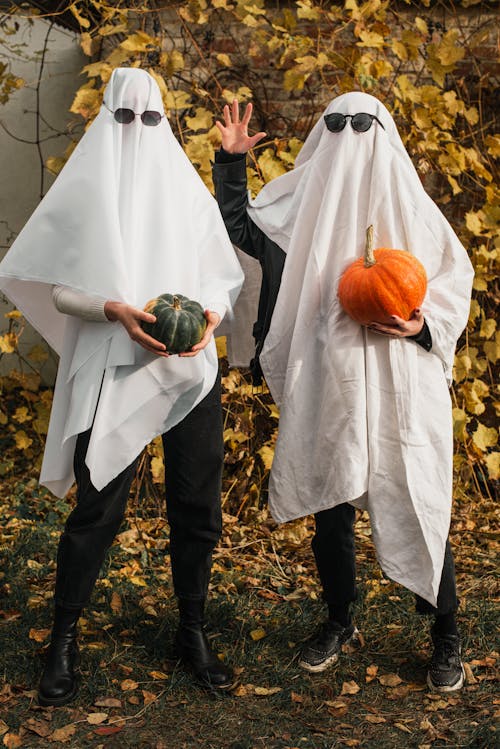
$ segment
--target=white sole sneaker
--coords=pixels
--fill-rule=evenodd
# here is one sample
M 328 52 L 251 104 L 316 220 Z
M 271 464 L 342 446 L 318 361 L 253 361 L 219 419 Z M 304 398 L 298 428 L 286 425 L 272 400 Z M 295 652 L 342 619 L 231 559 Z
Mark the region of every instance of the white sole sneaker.
M 298 664 L 302 669 L 312 673 L 320 673 L 337 664 L 339 659 L 339 652 L 333 654 L 317 665 L 312 665 L 306 661 L 299 660 Z M 356 627 L 355 627 L 353 632 L 349 638 L 345 641 L 341 647 L 352 642 L 353 640 L 358 638 L 359 632 Z
M 460 679 L 452 686 L 438 686 L 433 683 L 431 677 L 429 673 L 427 675 L 427 684 L 430 690 L 434 692 L 443 693 L 447 693 L 457 691 L 463 687 L 466 682 L 465 671 L 462 665 L 462 671 Z

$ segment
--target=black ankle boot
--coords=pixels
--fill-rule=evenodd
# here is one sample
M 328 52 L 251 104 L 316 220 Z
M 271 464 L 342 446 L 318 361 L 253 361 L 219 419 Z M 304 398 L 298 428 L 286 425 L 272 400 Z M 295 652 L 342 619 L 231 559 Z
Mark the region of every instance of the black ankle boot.
M 81 613 L 79 609 L 72 610 L 56 606 L 50 646 L 48 650 L 46 662 L 39 686 L 38 697 L 39 704 L 43 706 L 61 706 L 73 700 L 78 692 L 78 680 L 75 674 L 80 658 L 79 651 L 76 639 L 77 633 L 77 622 Z
M 211 648 L 204 630 L 204 600 L 195 600 L 179 599 L 180 621 L 175 640 L 177 652 L 184 664 L 189 667 L 197 679 L 203 686 L 220 690 L 230 689 L 234 684 L 234 675 L 232 669 L 222 663 L 217 657 Z

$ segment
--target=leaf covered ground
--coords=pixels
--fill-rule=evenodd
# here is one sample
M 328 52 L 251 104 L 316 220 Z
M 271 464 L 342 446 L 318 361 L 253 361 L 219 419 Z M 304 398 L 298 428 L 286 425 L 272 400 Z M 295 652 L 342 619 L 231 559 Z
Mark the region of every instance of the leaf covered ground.
M 36 689 L 50 632 L 57 539 L 74 499 L 57 500 L 37 484 L 36 434 L 28 450 L 5 449 L 0 490 L 0 648 L 2 667 L 0 694 L 0 741 L 7 747 L 68 747 L 180 749 L 326 749 L 337 747 L 380 749 L 460 747 L 491 749 L 497 746 L 495 676 L 498 663 L 495 507 L 490 496 L 464 484 L 458 476 L 451 540 L 455 555 L 461 602 L 459 613 L 468 683 L 462 692 L 448 696 L 430 694 L 425 683 L 429 647 L 428 622 L 415 614 L 411 594 L 382 576 L 375 559 L 368 518 L 360 513 L 356 527 L 360 594 L 354 616 L 361 633 L 357 646 L 348 648 L 335 670 L 312 676 L 298 669 L 297 649 L 324 616 L 310 545 L 312 522 L 308 519 L 278 527 L 266 512 L 265 495 L 268 456 L 275 434 L 276 414 L 267 394 L 254 391 L 239 375 L 226 373 L 224 390 L 226 455 L 223 498 L 225 531 L 215 557 L 208 613 L 209 630 L 218 655 L 237 667 L 239 684 L 230 695 L 213 695 L 197 687 L 177 662 L 171 646 L 177 620 L 168 557 L 168 530 L 161 491 L 161 470 L 155 471 L 155 445 L 146 456 L 131 496 L 127 519 L 111 551 L 91 603 L 81 621 L 82 687 L 76 702 L 59 709 L 38 707 Z

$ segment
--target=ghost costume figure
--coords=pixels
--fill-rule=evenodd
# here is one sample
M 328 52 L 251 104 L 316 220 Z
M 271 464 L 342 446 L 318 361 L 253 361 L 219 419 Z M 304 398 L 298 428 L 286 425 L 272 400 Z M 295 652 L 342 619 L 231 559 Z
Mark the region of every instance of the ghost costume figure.
M 368 510 L 378 559 L 386 575 L 415 592 L 419 611 L 437 613 L 439 622 L 432 632 L 435 643 L 440 631 L 453 639 L 453 674 L 450 678 L 448 644 L 445 655 L 447 674 L 429 674 L 435 688 L 458 688 L 464 683 L 454 616 L 457 604 L 452 556 L 447 540 L 452 500 L 452 425 L 449 389 L 456 341 L 467 323 L 473 272 L 467 253 L 439 209 L 426 193 L 387 109 L 374 96 L 350 92 L 332 101 L 307 138 L 293 170 L 271 181 L 250 204 L 244 194 L 244 141 L 236 135 L 242 124 L 234 107 L 220 127 L 224 149 L 213 170 L 217 196 L 232 242 L 259 259 L 268 284 L 259 309 L 264 311 L 256 326 L 258 359 L 274 399 L 280 407 L 279 431 L 269 488 L 270 510 L 279 523 L 314 513 L 317 525 L 313 546 L 331 623 L 303 649 L 301 665 L 314 672 L 336 662 L 341 644 L 353 635 L 349 606 L 356 597 L 353 524 L 355 507 Z M 429 281 L 423 305 L 408 321 L 398 319 L 391 328 L 374 321 L 370 327 L 361 327 L 343 311 L 336 293 L 342 272 L 363 253 L 367 226 L 374 225 L 375 246 L 409 250 L 424 264 Z M 280 252 L 284 269 L 280 279 Z
M 203 682 L 213 687 L 230 687 L 232 676 L 210 650 L 203 629 L 203 608 L 210 576 L 211 554 L 221 532 L 220 488 L 223 452 L 221 402 L 217 355 L 212 333 L 219 320 L 230 314 L 244 278 L 214 201 L 174 137 L 164 113 L 158 84 L 147 72 L 137 69 L 116 69 L 106 88 L 102 107 L 55 182 L 18 237 L 0 265 L 0 287 L 61 356 L 40 482 L 62 498 L 77 477 L 77 504 L 67 521 L 59 546 L 56 585 L 56 614 L 51 644 L 38 698 L 43 705 L 61 705 L 73 698 L 78 690 L 74 670 L 77 661 L 76 624 L 81 609 L 88 601 L 105 554 L 120 525 L 139 453 L 155 436 L 162 435 L 165 453 L 167 508 L 174 589 L 179 601 L 181 620 L 176 640 L 179 654 Z M 169 356 L 166 347 L 144 333 L 139 322 L 155 318 L 141 310 L 147 301 L 164 292 L 179 293 L 198 301 L 206 311 L 207 331 L 201 342 L 187 355 Z

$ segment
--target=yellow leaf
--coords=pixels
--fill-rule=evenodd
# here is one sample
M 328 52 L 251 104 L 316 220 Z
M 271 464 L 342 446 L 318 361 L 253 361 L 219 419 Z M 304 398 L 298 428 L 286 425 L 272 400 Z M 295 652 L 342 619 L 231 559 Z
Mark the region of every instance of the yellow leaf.
M 49 172 L 54 175 L 57 176 L 63 168 L 66 162 L 66 159 L 62 157 L 56 157 L 50 156 L 45 160 L 45 165 Z
M 494 334 L 496 330 L 497 325 L 496 320 L 492 318 L 483 319 L 481 325 L 480 332 L 480 336 L 484 338 L 491 338 Z
M 17 319 L 22 318 L 22 313 L 18 310 L 12 310 L 4 315 L 6 318 L 11 319 Z
M 127 23 L 119 23 L 115 24 L 106 24 L 99 27 L 97 31 L 99 35 L 104 37 L 113 35 L 114 34 L 120 34 L 128 32 L 129 28 Z
M 226 336 L 219 336 L 215 338 L 217 353 L 218 358 L 223 358 L 227 357 L 227 341 Z
M 474 444 L 483 452 L 486 452 L 489 447 L 492 447 L 498 443 L 498 435 L 497 430 L 493 427 L 489 428 L 479 423 L 478 426 L 472 436 Z
M 391 43 L 392 50 L 399 59 L 405 61 L 408 59 L 408 54 L 407 50 L 405 46 L 401 41 L 397 40 L 393 40 Z
M 266 470 L 270 470 L 273 462 L 274 456 L 274 449 L 268 445 L 264 445 L 263 447 L 258 450 L 258 454 L 262 460 L 263 463 Z
M 98 725 L 104 722 L 108 717 L 108 713 L 95 712 L 97 713 L 92 713 L 88 714 L 86 719 L 89 724 L 94 725 Z
M 110 66 L 108 62 L 102 61 L 92 63 L 84 67 L 82 71 L 86 73 L 89 78 L 100 76 L 103 82 L 107 82 L 111 76 L 112 70 L 111 64 Z
M 385 41 L 384 36 L 373 31 L 363 31 L 365 30 L 359 32 L 359 37 L 361 41 L 356 43 L 357 46 L 364 47 L 380 48 L 385 45 Z
M 484 352 L 491 363 L 496 364 L 500 357 L 500 331 L 496 333 L 494 341 L 486 341 L 483 346 Z
M 28 411 L 27 407 L 18 407 L 14 413 L 13 418 L 20 423 L 23 423 L 30 420 L 32 418 Z
M 487 467 L 489 478 L 493 480 L 497 480 L 500 479 L 500 452 L 492 452 L 487 455 L 484 459 Z
M 235 98 L 241 103 L 246 101 L 252 98 L 252 91 L 246 86 L 240 86 L 236 92 L 234 92 L 228 89 L 223 89 L 222 96 L 227 103 L 231 104 Z
M 257 641 L 266 637 L 266 632 L 263 628 L 260 628 L 253 630 L 250 632 L 250 636 L 253 641 Z
M 415 19 L 415 25 L 420 32 L 425 36 L 427 36 L 429 32 L 428 33 L 428 28 L 427 24 L 425 20 L 417 16 Z
M 185 61 L 181 52 L 177 50 L 173 50 L 169 52 L 163 53 L 160 58 L 160 62 L 165 71 L 165 75 L 170 78 L 176 73 L 184 69 L 185 65 Z
M 13 353 L 16 349 L 17 337 L 12 333 L 7 333 L 0 337 L 0 353 Z
M 164 484 L 165 474 L 165 470 L 163 457 L 157 456 L 152 458 L 151 463 L 151 473 L 154 483 L 160 484 Z
M 129 52 L 134 52 L 134 53 L 147 51 L 159 45 L 160 41 L 140 30 L 135 33 L 127 37 L 120 45 L 121 48 Z
M 286 71 L 283 80 L 283 87 L 285 91 L 303 90 L 306 81 L 308 77 L 299 65 Z
M 202 130 L 207 130 L 212 126 L 213 122 L 213 116 L 211 112 L 205 108 L 197 107 L 196 110 L 195 116 L 191 117 L 187 116 L 186 119 L 186 124 L 188 128 L 195 131 Z
M 455 438 L 463 441 L 467 438 L 466 426 L 471 420 L 463 409 L 457 408 L 453 408 L 452 412 L 453 416 L 453 430 Z
M 465 399 L 465 407 L 468 412 L 477 415 L 482 414 L 485 410 L 483 399 L 489 395 L 489 386 L 481 380 L 475 379 L 471 382 L 467 382 L 462 385 L 462 392 Z
M 100 93 L 88 84 L 79 89 L 76 94 L 72 104 L 69 110 L 73 113 L 79 114 L 86 119 L 96 114 L 100 107 L 101 101 Z
M 343 683 L 341 691 L 341 695 L 351 694 L 355 694 L 359 692 L 360 688 L 358 684 L 354 681 L 349 681 Z
M 17 448 L 21 450 L 27 449 L 34 441 L 26 434 L 24 430 L 20 430 L 15 433 L 15 439 Z
M 45 362 L 48 358 L 48 354 L 47 350 L 44 346 L 40 345 L 35 345 L 30 351 L 28 355 L 29 358 L 36 363 L 41 363 Z
M 470 211 L 466 213 L 466 225 L 468 229 L 472 234 L 476 235 L 480 235 L 482 231 L 483 226 L 481 218 L 479 212 Z
M 167 109 L 172 110 L 188 109 L 191 105 L 191 98 L 189 94 L 183 91 L 179 90 L 169 90 L 165 98 L 165 105 Z
M 450 29 L 443 37 L 440 43 L 436 47 L 435 52 L 436 56 L 443 66 L 453 65 L 460 60 L 464 58 L 465 54 L 465 50 L 463 46 L 459 46 L 456 44 L 459 34 L 458 29 Z
M 472 362 L 470 356 L 465 354 L 455 356 L 453 374 L 453 378 L 456 382 L 460 382 L 465 379 L 468 375 L 472 367 Z
M 224 53 L 216 54 L 216 58 L 219 63 L 220 64 L 226 67 L 231 67 L 231 61 L 230 56 Z
M 316 7 L 308 0 L 298 0 L 297 5 L 298 7 L 297 12 L 297 16 L 299 19 L 312 20 L 319 20 L 321 12 L 320 8 Z
M 90 23 L 89 19 L 83 16 L 78 9 L 76 3 L 74 3 L 69 6 L 68 10 L 72 13 L 77 20 L 79 24 L 82 28 L 88 29 L 90 27 Z
M 488 152 L 493 156 L 498 158 L 500 155 L 500 135 L 489 135 L 485 138 L 484 142 L 487 147 Z

